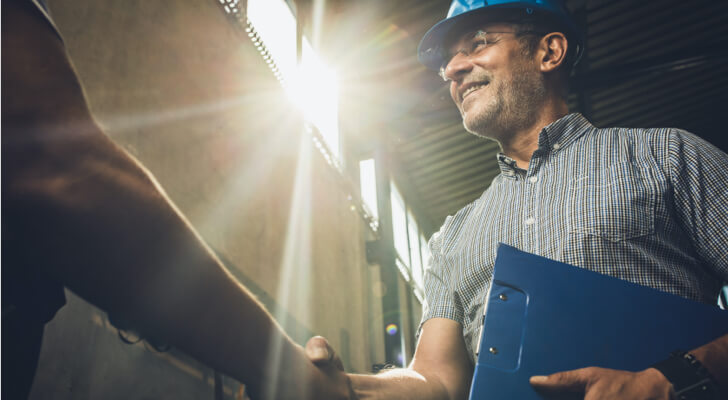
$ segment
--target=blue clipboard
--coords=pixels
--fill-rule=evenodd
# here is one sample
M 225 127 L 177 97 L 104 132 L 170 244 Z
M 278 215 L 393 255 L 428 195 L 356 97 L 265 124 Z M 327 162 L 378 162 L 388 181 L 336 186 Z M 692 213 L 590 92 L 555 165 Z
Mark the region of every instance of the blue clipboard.
M 478 357 L 470 393 L 470 400 L 499 399 L 542 399 L 528 382 L 532 375 L 543 375 L 590 366 L 639 371 L 665 358 L 676 349 L 688 351 L 728 333 L 728 312 L 717 307 L 685 299 L 681 297 L 524 252 L 500 243 L 495 264 L 493 281 L 487 297 Z

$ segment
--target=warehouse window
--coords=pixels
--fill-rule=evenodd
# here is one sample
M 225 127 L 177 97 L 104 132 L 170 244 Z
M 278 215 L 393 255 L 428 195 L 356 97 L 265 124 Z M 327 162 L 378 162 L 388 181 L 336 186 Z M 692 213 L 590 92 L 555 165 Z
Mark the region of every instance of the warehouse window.
M 296 74 L 297 61 L 296 36 L 296 21 L 287 4 L 281 0 L 249 0 L 247 6 L 247 18 L 254 27 L 262 42 L 256 45 L 260 51 L 265 46 L 285 81 L 290 81 Z
M 367 212 L 373 217 L 374 221 L 378 220 L 377 190 L 376 181 L 376 168 L 374 159 L 361 160 L 359 164 L 360 178 L 360 187 L 362 200 Z
M 398 257 L 409 271 L 409 267 L 410 269 L 408 235 L 407 228 L 407 216 L 405 202 L 396 185 L 392 181 L 391 186 L 392 221 L 394 240 L 394 246 Z M 406 276 L 406 280 L 410 281 L 410 277 Z
M 417 288 L 421 287 L 422 273 L 422 262 L 420 250 L 419 229 L 416 221 L 412 213 L 408 211 L 408 234 L 410 263 L 414 284 Z
M 391 187 L 392 219 L 394 241 L 394 245 L 396 252 L 398 266 L 405 280 L 410 283 L 413 289 L 415 295 L 422 303 L 424 262 L 428 261 L 429 255 L 425 239 L 412 212 L 408 207 L 396 185 L 392 182 Z
M 259 51 L 285 88 L 286 92 L 303 114 L 306 121 L 316 127 L 325 146 L 317 145 L 329 162 L 338 168 L 340 161 L 338 114 L 338 90 L 336 73 L 324 63 L 316 53 L 306 37 L 302 38 L 302 49 L 301 65 L 297 64 L 296 33 L 296 19 L 284 0 L 247 0 L 247 16 L 249 23 L 249 33 Z
M 338 119 L 338 89 L 336 73 L 322 62 L 305 37 L 302 46 L 303 50 L 301 67 L 291 94 L 307 121 L 317 127 L 328 149 L 336 159 L 340 159 Z
M 430 254 L 427 240 L 424 234 L 420 232 L 419 240 L 420 244 L 420 252 L 422 263 L 422 268 L 419 276 L 415 275 L 414 279 L 415 279 L 417 289 L 415 293 L 421 302 L 423 302 L 424 284 L 425 267 L 429 264 L 430 260 Z
M 425 233 L 420 233 L 420 244 L 421 256 L 423 268 L 423 273 L 425 268 L 429 263 L 430 261 L 430 253 L 427 239 L 424 234 Z

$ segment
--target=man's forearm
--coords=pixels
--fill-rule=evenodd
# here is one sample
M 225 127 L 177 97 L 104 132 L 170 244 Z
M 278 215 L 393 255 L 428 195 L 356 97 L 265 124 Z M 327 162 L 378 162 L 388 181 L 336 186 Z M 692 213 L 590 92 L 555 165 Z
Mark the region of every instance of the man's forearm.
M 412 362 L 408 368 L 391 370 L 375 375 L 350 375 L 352 387 L 359 400 L 389 399 L 462 400 L 467 399 L 473 372 L 462 337 L 462 327 L 458 322 L 443 318 L 430 318 L 423 324 L 417 347 Z
M 2 203 L 3 257 L 20 262 L 27 268 L 39 268 L 42 273 L 57 280 L 101 308 L 135 323 L 139 329 L 175 345 L 209 365 L 242 381 L 255 393 L 268 393 L 257 398 L 337 398 L 336 389 L 345 385 L 336 386 L 307 360 L 301 348 L 292 342 L 251 294 L 233 279 L 163 192 L 150 173 L 106 137 L 91 117 L 80 85 L 61 42 L 30 2 L 3 2 L 2 45 L 3 57 L 2 80 Z
M 451 398 L 446 389 L 435 377 L 427 377 L 409 368 L 395 369 L 375 375 L 350 375 L 353 387 L 358 400 L 383 400 L 387 399 L 408 400 L 450 400 Z
M 168 341 L 213 367 L 243 381 L 253 392 L 261 393 L 268 383 L 271 388 L 282 388 L 275 397 L 286 398 L 283 390 L 289 390 L 289 398 L 303 398 L 302 388 L 311 380 L 323 381 L 323 377 L 304 356 L 300 347 L 292 343 L 253 296 L 235 281 L 160 190 L 154 180 L 134 161 L 110 143 L 95 140 L 78 140 L 78 151 L 55 157 L 52 150 L 43 149 L 32 165 L 10 168 L 3 171 L 17 173 L 12 177 L 3 177 L 3 236 L 16 246 L 3 247 L 7 256 L 16 259 L 24 258 L 29 266 L 38 267 L 83 297 L 107 311 L 134 322 L 140 330 Z M 280 358 L 276 377 L 267 368 L 268 356 L 275 347 Z M 80 126 L 77 122 L 74 127 L 80 131 L 94 128 Z M 4 136 L 13 130 L 3 130 Z

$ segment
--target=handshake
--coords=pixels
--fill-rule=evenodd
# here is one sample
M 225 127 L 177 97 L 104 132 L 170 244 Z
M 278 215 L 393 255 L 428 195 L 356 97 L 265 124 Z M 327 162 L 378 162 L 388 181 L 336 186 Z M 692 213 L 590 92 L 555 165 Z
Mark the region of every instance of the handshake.
M 352 375 L 346 373 L 341 359 L 336 353 L 325 338 L 320 336 L 316 336 L 308 340 L 304 349 L 306 357 L 313 363 L 324 376 L 328 382 L 336 391 L 337 399 L 343 399 L 350 400 L 359 399 L 354 390 L 352 383 Z
M 451 321 L 432 319 L 425 324 L 414 359 L 408 368 L 394 369 L 375 375 L 345 374 L 341 359 L 324 337 L 312 337 L 304 348 L 305 355 L 321 375 L 310 380 L 312 399 L 345 399 L 349 400 L 384 399 L 467 399 L 473 371 L 471 364 L 459 340 L 447 340 L 453 337 L 431 328 L 452 329 Z M 589 367 L 554 374 L 547 376 L 532 377 L 530 383 L 545 398 L 603 399 L 607 400 L 666 399 L 675 399 L 672 385 L 658 370 L 651 368 L 636 372 L 622 371 L 593 367 Z M 728 334 L 705 347 L 727 346 Z M 695 353 L 701 353 L 702 348 Z

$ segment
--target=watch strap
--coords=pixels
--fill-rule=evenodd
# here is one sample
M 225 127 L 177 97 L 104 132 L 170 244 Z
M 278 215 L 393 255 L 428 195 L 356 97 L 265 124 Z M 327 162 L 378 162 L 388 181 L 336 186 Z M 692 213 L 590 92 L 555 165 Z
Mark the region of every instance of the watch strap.
M 658 370 L 671 382 L 679 400 L 719 400 L 719 395 L 718 388 L 714 380 L 706 368 L 692 354 L 681 351 L 676 351 L 671 354 L 669 358 L 651 366 Z

